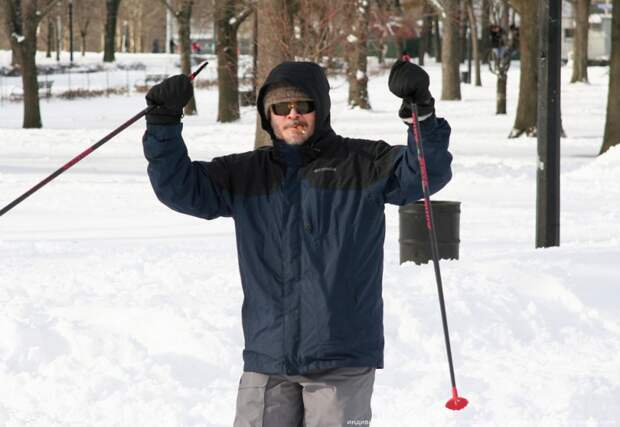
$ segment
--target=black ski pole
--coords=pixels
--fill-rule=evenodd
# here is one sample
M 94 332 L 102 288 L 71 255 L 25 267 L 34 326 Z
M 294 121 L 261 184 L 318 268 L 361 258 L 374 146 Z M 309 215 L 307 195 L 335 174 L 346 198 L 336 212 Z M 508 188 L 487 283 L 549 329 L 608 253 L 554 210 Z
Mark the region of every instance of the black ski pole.
M 101 146 L 123 131 L 132 124 L 150 112 L 155 106 L 151 106 L 144 109 L 94 144 L 79 154 L 71 160 L 14 200 L 0 210 L 0 217 L 9 211 L 31 195 L 77 163 Z M 189 76 L 191 82 L 195 79 L 198 74 L 209 62 L 205 61 Z
M 417 105 L 411 102 L 412 120 L 412 130 L 417 150 L 417 156 L 420 168 L 421 178 L 424 200 L 425 215 L 427 228 L 429 232 L 431 249 L 438 292 L 446 347 L 450 373 L 452 389 L 452 398 L 448 400 L 445 406 L 452 410 L 459 410 L 464 408 L 468 403 L 467 399 L 458 396 L 453 365 L 446 313 L 441 276 L 439 265 L 439 256 L 437 238 L 433 217 L 430 199 L 429 181 L 423 149 L 421 141 L 421 135 L 418 117 Z

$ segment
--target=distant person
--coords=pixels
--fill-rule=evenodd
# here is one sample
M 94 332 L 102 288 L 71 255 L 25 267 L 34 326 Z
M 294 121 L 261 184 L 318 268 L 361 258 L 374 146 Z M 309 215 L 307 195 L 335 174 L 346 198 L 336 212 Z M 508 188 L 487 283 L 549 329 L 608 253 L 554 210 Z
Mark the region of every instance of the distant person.
M 504 47 L 504 40 L 503 40 L 505 32 L 501 26 L 496 24 L 489 25 L 489 33 L 491 41 L 491 47 L 494 49 Z
M 201 53 L 201 47 L 199 43 L 197 42 L 193 42 L 191 45 L 193 54 L 194 53 L 198 53 L 197 54 Z
M 511 48 L 514 50 L 519 50 L 520 40 L 520 28 L 514 24 L 511 24 L 510 28 L 511 38 Z
M 171 38 L 169 42 L 169 47 L 170 53 L 175 53 L 176 51 L 176 45 L 173 39 Z
M 310 427 L 370 425 L 375 370 L 384 366 L 383 302 L 382 297 L 383 246 L 385 235 L 385 204 L 405 205 L 423 197 L 414 138 L 408 125 L 407 145 L 390 145 L 383 141 L 347 138 L 336 134 L 331 127 L 329 84 L 322 68 L 313 62 L 283 62 L 271 71 L 258 95 L 256 104 L 263 129 L 269 134 L 273 145 L 238 154 L 232 154 L 206 161 L 192 161 L 183 140 L 181 120 L 183 108 L 193 96 L 193 87 L 187 75 L 172 76 L 150 89 L 146 96 L 147 105 L 157 107 L 146 115 L 147 128 L 143 140 L 150 181 L 159 200 L 176 211 L 206 219 L 231 216 L 235 223 L 238 257 L 244 300 L 241 311 L 245 343 L 243 354 L 244 370 L 238 387 L 235 427 Z M 435 117 L 434 100 L 429 91 L 429 76 L 423 69 L 408 61 L 398 60 L 390 72 L 390 91 L 418 104 L 431 192 L 436 192 L 451 180 L 450 128 L 446 120 Z M 398 116 L 411 124 L 410 103 L 403 100 Z
M 157 38 L 155 39 L 154 39 L 152 47 L 152 53 L 160 53 L 160 42 L 158 38 Z
M 491 41 L 491 45 L 492 51 L 496 61 L 503 61 L 505 55 L 509 55 L 509 49 L 507 45 L 506 36 L 506 32 L 501 26 L 496 24 L 489 25 L 489 33 Z

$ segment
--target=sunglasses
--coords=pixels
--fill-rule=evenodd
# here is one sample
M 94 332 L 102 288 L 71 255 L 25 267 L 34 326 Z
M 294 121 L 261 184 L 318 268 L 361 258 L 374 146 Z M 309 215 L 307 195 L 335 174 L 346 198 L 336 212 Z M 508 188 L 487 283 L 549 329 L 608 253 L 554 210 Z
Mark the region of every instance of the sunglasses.
M 271 105 L 271 109 L 274 114 L 280 116 L 284 116 L 288 115 L 290 111 L 294 108 L 298 113 L 302 114 L 307 114 L 315 111 L 314 103 L 311 101 L 296 101 L 294 102 L 282 102 L 276 103 Z

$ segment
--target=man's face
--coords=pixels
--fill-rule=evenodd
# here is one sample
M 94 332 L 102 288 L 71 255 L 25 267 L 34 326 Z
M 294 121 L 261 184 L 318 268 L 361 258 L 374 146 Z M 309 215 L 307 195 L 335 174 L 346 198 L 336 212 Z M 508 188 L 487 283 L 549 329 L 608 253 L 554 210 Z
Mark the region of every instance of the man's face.
M 312 136 L 315 130 L 315 126 L 316 112 L 314 111 L 305 114 L 301 114 L 297 109 L 295 101 L 288 103 L 291 107 L 286 115 L 278 115 L 270 108 L 269 113 L 271 126 L 275 134 L 279 139 L 284 140 L 287 144 L 298 145 L 302 144 Z

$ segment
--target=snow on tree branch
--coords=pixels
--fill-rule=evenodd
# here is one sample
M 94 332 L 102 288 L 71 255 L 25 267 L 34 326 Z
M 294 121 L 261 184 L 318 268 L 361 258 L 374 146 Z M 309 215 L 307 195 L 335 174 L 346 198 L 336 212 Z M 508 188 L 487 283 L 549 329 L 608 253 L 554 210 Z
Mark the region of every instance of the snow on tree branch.
M 25 39 L 25 36 L 21 34 L 18 34 L 14 32 L 11 35 L 12 38 L 16 40 L 17 43 L 23 43 Z
M 353 44 L 354 43 L 359 39 L 354 35 L 353 34 L 349 34 L 346 39 L 347 39 L 348 42 Z

